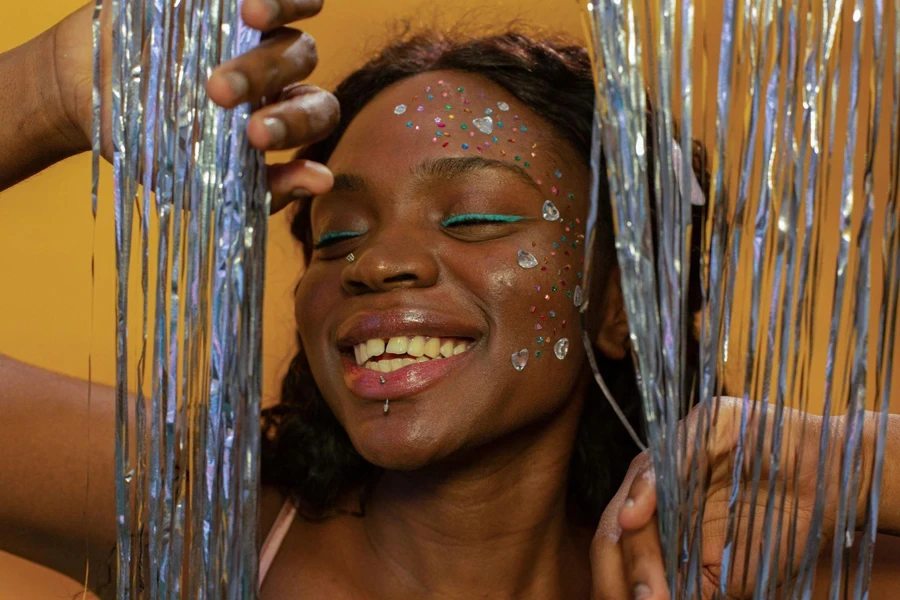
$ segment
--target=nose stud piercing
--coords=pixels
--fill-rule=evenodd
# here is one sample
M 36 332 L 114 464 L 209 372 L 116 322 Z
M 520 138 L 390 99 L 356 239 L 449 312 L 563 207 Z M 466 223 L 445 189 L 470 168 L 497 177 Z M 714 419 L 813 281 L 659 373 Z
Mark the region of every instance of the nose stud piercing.
M 355 256 L 352 252 L 346 256 L 346 260 L 349 262 L 355 262 L 356 258 Z

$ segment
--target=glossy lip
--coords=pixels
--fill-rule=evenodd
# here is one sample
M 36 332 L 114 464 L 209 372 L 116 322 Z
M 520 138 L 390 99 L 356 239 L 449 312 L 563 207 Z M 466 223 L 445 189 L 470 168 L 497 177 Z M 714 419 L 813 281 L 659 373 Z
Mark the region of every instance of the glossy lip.
M 352 351 L 354 345 L 373 339 L 387 339 L 391 337 L 408 336 L 446 337 L 470 339 L 477 342 L 481 337 L 481 331 L 475 324 L 456 316 L 421 308 L 407 308 L 363 312 L 357 313 L 346 320 L 337 328 L 337 345 L 342 352 Z
M 352 356 L 343 355 L 345 381 L 349 389 L 359 398 L 381 402 L 409 397 L 421 392 L 445 379 L 450 373 L 466 364 L 473 349 L 471 344 L 469 349 L 463 353 L 446 358 L 419 363 L 414 363 L 398 370 L 388 373 L 382 373 L 363 367 L 357 366 Z

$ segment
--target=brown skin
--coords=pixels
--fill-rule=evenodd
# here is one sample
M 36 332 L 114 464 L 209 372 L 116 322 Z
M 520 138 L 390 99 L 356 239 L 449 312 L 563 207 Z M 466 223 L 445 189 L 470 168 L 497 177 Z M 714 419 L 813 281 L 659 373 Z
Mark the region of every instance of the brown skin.
M 370 233 L 348 246 L 361 256 L 355 264 L 315 259 L 298 293 L 298 325 L 306 346 L 315 349 L 312 367 L 323 392 L 363 456 L 391 469 L 377 489 L 365 518 L 339 517 L 318 524 L 296 520 L 270 573 L 261 597 L 362 598 L 631 598 L 642 583 L 653 597 L 664 597 L 652 480 L 637 475 L 648 466 L 639 460 L 601 522 L 589 554 L 591 532 L 575 527 L 565 519 L 565 476 L 586 385 L 580 344 L 574 343 L 566 362 L 532 361 L 522 374 L 512 370 L 508 354 L 522 346 L 535 350 L 533 324 L 526 311 L 538 300 L 527 292 L 542 275 L 515 266 L 514 252 L 534 241 L 544 247 L 559 234 L 539 219 L 503 226 L 480 241 L 459 238 L 439 226 L 442 215 L 453 212 L 525 212 L 538 216 L 543 194 L 494 168 L 448 181 L 412 179 L 408 170 L 427 156 L 462 155 L 460 149 L 440 150 L 425 136 L 414 137 L 393 119 L 392 108 L 420 91 L 423 82 L 410 79 L 381 94 L 354 123 L 329 165 L 335 172 L 362 175 L 372 184 L 366 194 L 331 193 L 332 171 L 324 166 L 297 160 L 270 170 L 276 208 L 298 195 L 318 195 L 312 223 L 317 230 L 330 220 L 364 220 Z M 81 578 L 85 535 L 92 539 L 92 586 L 112 544 L 112 392 L 95 387 L 91 415 L 84 412 L 83 384 L 0 358 L 0 396 L 5 415 L 0 421 L 0 455 L 16 457 L 16 461 L 0 461 L 0 489 L 9 490 L 0 500 L 0 546 Z M 31 42 L 0 57 L 0 142 L 0 190 L 61 159 L 87 149 L 90 129 L 90 6 Z M 396 402 L 388 418 L 357 403 L 343 386 L 334 338 L 341 322 L 356 310 L 414 304 L 459 313 L 478 332 L 469 365 L 411 401 Z M 309 37 L 282 28 L 287 22 L 317 13 L 322 1 L 278 0 L 275 13 L 261 0 L 246 0 L 242 12 L 247 24 L 275 34 L 264 45 L 219 68 L 209 83 L 210 96 L 225 107 L 275 97 L 279 100 L 256 111 L 249 125 L 250 140 L 261 150 L 291 148 L 323 138 L 336 121 L 337 107 L 331 94 L 310 87 L 283 88 L 308 75 L 316 61 Z M 565 182 L 582 200 L 587 191 L 587 168 L 540 120 L 518 105 L 529 126 L 542 152 L 533 161 L 538 174 L 566 164 Z M 609 285 L 597 346 L 611 358 L 625 355 L 627 339 L 618 286 Z M 896 468 L 891 459 L 886 466 L 881 523 L 887 531 L 900 531 Z M 90 514 L 82 519 L 76 499 L 85 497 L 83 480 L 60 456 L 91 464 Z M 483 80 L 454 73 L 454 84 L 483 89 L 489 101 L 512 99 Z M 262 530 L 267 532 L 283 499 L 274 490 L 263 490 Z M 900 422 L 893 416 L 889 424 L 887 457 L 900 455 Z M 876 562 L 874 580 L 885 588 L 897 583 L 890 565 Z M 93 421 L 90 447 L 71 439 L 89 417 Z M 727 473 L 727 442 L 713 472 Z M 711 546 L 708 565 L 712 574 L 722 548 Z M 50 64 L 52 77 L 34 77 Z M 713 495 L 727 483 L 726 477 L 710 490 Z M 733 426 L 721 427 L 726 442 Z M 390 273 L 412 275 L 399 282 Z M 246 84 L 234 85 L 236 72 Z M 557 310 L 573 310 L 563 301 Z M 33 411 L 36 400 L 45 411 Z

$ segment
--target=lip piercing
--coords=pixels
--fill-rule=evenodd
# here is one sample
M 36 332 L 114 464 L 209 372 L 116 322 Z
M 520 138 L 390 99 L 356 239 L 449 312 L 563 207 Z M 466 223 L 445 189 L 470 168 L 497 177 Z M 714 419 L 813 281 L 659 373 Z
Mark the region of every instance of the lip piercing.
M 384 414 L 387 414 L 389 410 L 389 400 L 387 399 L 386 398 L 385 402 L 383 410 L 384 410 Z
M 346 256 L 346 260 L 349 262 L 355 262 L 356 258 L 355 256 L 352 252 Z
M 386 379 L 382 376 L 379 377 L 380 382 L 382 385 L 386 383 Z

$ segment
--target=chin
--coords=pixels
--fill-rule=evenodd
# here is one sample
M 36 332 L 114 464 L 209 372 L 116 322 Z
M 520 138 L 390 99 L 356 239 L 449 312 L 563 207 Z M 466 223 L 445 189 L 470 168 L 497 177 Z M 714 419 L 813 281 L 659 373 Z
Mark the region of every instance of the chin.
M 441 461 L 458 449 L 459 443 L 432 419 L 428 419 L 408 404 L 391 402 L 389 414 L 384 414 L 382 405 L 378 405 L 378 412 L 375 416 L 365 415 L 346 429 L 355 448 L 365 460 L 381 468 L 400 471 L 410 471 L 417 470 Z

